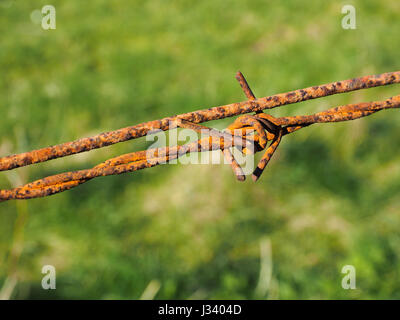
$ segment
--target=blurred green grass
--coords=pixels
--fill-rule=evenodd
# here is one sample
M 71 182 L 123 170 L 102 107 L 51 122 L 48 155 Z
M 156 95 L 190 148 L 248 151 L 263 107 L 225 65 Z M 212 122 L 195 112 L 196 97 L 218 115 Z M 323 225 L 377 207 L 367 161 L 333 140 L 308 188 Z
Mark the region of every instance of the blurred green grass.
M 260 182 L 237 183 L 226 165 L 169 165 L 120 176 L 100 178 L 67 192 L 44 199 L 2 203 L 0 207 L 0 294 L 13 298 L 40 298 L 139 299 L 150 283 L 161 285 L 155 299 L 219 298 L 323 299 L 374 298 L 399 299 L 400 217 L 400 154 L 399 115 L 397 111 L 386 111 L 354 122 L 313 126 L 286 138 Z M 0 0 L 0 97 L 0 156 L 21 152 L 186 111 L 245 100 L 233 74 L 240 68 L 258 97 L 337 80 L 399 69 L 400 2 L 396 0 L 378 1 L 202 1 L 50 1 L 57 11 L 57 30 L 44 31 L 29 18 L 32 12 L 49 3 L 41 0 L 25 1 Z M 72 169 L 87 168 L 115 155 L 144 148 L 147 142 L 139 140 L 0 174 L 0 187 L 9 188 L 43 176 Z M 285 107 L 271 113 L 278 115 L 308 113 L 344 103 L 382 99 L 398 93 L 398 85 L 336 96 Z M 266 238 L 271 245 L 271 255 L 265 258 L 272 269 L 272 276 L 265 291 L 256 290 L 260 275 L 260 246 Z M 47 292 L 41 288 L 41 268 L 46 263 L 57 268 L 57 290 Z M 357 11 L 357 30 L 341 29 L 341 6 L 353 4 Z M 357 273 L 357 290 L 343 290 L 341 268 L 348 264 L 355 265 Z M 210 124 L 222 127 L 230 121 Z

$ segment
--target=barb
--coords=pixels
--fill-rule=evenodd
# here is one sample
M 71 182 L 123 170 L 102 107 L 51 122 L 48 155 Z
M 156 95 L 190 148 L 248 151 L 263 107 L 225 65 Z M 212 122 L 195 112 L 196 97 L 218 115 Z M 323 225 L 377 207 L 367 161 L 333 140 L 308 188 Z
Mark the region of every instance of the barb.
M 116 143 L 140 137 L 153 130 L 166 130 L 178 127 L 189 128 L 196 131 L 207 131 L 208 137 L 180 146 L 167 147 L 125 154 L 108 160 L 90 169 L 63 173 L 47 177 L 17 188 L 6 190 L 0 190 L 0 201 L 15 199 L 28 199 L 46 196 L 68 190 L 99 176 L 115 175 L 152 167 L 178 158 L 188 153 L 215 150 L 221 150 L 231 165 L 238 180 L 243 181 L 245 177 L 243 171 L 231 153 L 230 148 L 244 145 L 243 153 L 250 153 L 266 150 L 252 176 L 254 182 L 259 178 L 284 136 L 315 123 L 325 123 L 354 120 L 382 110 L 400 107 L 400 95 L 392 97 L 387 100 L 345 105 L 310 115 L 276 118 L 261 111 L 284 105 L 340 93 L 396 83 L 400 83 L 400 71 L 346 80 L 256 99 L 244 76 L 239 71 L 236 76 L 248 100 L 243 102 L 192 112 L 149 122 L 54 146 L 20 154 L 0 158 L 0 171 L 12 169 L 107 146 Z M 256 115 L 245 115 L 238 118 L 223 132 L 200 125 L 198 123 L 230 117 L 255 111 Z

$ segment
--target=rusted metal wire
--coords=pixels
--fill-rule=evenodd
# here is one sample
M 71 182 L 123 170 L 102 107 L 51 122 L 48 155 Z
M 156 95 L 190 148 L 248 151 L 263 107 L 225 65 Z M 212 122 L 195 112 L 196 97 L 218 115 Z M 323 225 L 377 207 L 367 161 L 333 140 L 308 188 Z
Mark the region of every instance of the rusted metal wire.
M 252 112 L 256 112 L 281 106 L 340 93 L 345 93 L 361 89 L 387 85 L 395 83 L 400 83 L 400 71 L 392 72 L 340 81 L 293 91 L 253 100 L 200 110 L 158 120 L 147 122 L 113 131 L 102 133 L 98 135 L 28 152 L 6 157 L 0 159 L 0 171 L 8 170 L 32 164 L 46 161 L 79 153 L 144 136 L 149 132 L 153 130 L 169 130 L 169 124 L 177 118 L 194 123 L 199 123 L 231 117 Z
M 312 124 L 353 120 L 370 115 L 381 110 L 400 107 L 400 95 L 381 101 L 344 105 L 311 115 L 275 118 L 261 111 L 280 106 L 340 93 L 396 83 L 400 83 L 400 71 L 382 74 L 346 80 L 256 99 L 246 80 L 239 71 L 236 76 L 248 100 L 243 102 L 191 112 L 145 123 L 58 145 L 20 154 L 0 158 L 0 171 L 7 170 L 99 148 L 143 136 L 154 130 L 167 130 L 177 127 L 187 128 L 197 131 L 207 131 L 208 137 L 184 145 L 152 149 L 122 155 L 108 160 L 90 169 L 68 172 L 47 177 L 17 188 L 6 190 L 0 190 L 0 201 L 15 199 L 28 199 L 52 195 L 75 187 L 96 177 L 125 173 L 152 167 L 178 158 L 188 153 L 215 150 L 221 150 L 231 166 L 238 180 L 243 181 L 245 177 L 243 171 L 231 153 L 230 148 L 243 145 L 242 153 L 250 153 L 266 150 L 252 176 L 254 182 L 259 178 L 281 141 L 282 137 Z M 257 112 L 253 115 L 246 115 L 239 117 L 223 132 L 200 125 L 199 123 L 250 113 Z

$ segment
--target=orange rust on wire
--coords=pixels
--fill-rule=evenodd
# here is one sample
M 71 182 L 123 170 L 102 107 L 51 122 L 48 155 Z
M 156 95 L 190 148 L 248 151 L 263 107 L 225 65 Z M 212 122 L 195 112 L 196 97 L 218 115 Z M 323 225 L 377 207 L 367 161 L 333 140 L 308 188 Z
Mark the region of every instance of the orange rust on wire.
M 1 201 L 13 199 L 26 199 L 46 196 L 68 190 L 98 176 L 114 175 L 139 170 L 157 165 L 178 157 L 190 152 L 198 152 L 222 149 L 228 145 L 222 138 L 216 143 L 211 137 L 205 138 L 182 146 L 166 147 L 159 150 L 154 150 L 154 156 L 146 158 L 146 154 L 150 151 L 140 151 L 124 155 L 108 160 L 101 164 L 91 169 L 77 171 L 64 173 L 38 180 L 21 187 L 9 190 L 0 190 L 0 197 Z M 386 100 L 368 103 L 354 104 L 334 108 L 324 112 L 309 116 L 305 116 L 308 122 L 308 117 L 319 115 L 318 122 L 314 123 L 345 121 L 356 119 L 360 117 L 360 112 L 369 115 L 384 109 L 400 107 L 400 96 L 396 96 Z M 278 137 L 267 150 L 266 154 L 261 160 L 263 166 L 258 166 L 253 174 L 253 180 L 257 179 L 279 144 L 280 138 Z M 291 122 L 295 127 L 284 127 L 284 129 L 291 128 L 297 128 L 299 122 L 303 124 L 303 120 L 295 119 Z M 276 118 L 276 122 L 283 123 L 294 117 L 283 117 L 281 118 Z M 335 118 L 331 118 L 333 110 L 338 110 L 342 112 L 337 113 Z M 283 131 L 282 135 L 290 133 L 290 130 Z M 348 115 L 354 112 L 352 118 Z M 305 126 L 312 123 L 306 122 Z M 326 118 L 322 122 L 322 117 Z
M 68 190 L 92 179 L 101 176 L 115 175 L 139 170 L 152 167 L 169 161 L 191 152 L 198 152 L 221 149 L 230 144 L 225 142 L 221 139 L 216 142 L 212 137 L 208 137 L 182 146 L 166 147 L 158 149 L 153 149 L 126 154 L 106 161 L 90 169 L 76 171 L 63 173 L 51 176 L 29 183 L 25 186 L 7 190 L 0 190 L 0 201 L 15 199 L 28 199 L 46 196 Z
M 225 158 L 231 165 L 233 171 L 236 177 L 239 181 L 243 181 L 247 178 L 246 177 L 242 169 L 235 159 L 233 155 L 231 150 L 228 148 L 223 150 L 223 153 Z M 254 100 L 256 99 L 244 76 L 243 75 L 240 71 L 238 71 L 235 76 L 238 81 L 248 100 Z M 263 112 L 261 111 L 256 111 L 259 112 Z M 226 129 L 229 130 L 229 127 Z M 245 149 L 247 150 L 247 146 Z
M 272 156 L 275 152 L 281 140 L 283 131 L 281 127 L 276 122 L 274 117 L 266 114 L 261 110 L 255 112 L 260 116 L 251 116 L 251 115 L 239 117 L 229 128 L 234 127 L 236 122 L 239 122 L 239 127 L 248 125 L 254 128 L 258 134 L 259 139 L 258 140 L 259 147 L 262 149 L 266 148 L 268 140 L 268 133 L 273 136 L 273 141 L 267 149 L 259 162 L 256 169 L 252 174 L 252 178 L 254 182 L 258 180 Z M 256 100 L 255 96 L 242 73 L 239 70 L 235 77 L 239 82 L 245 94 L 249 100 Z
M 324 123 L 353 120 L 370 115 L 381 110 L 400 107 L 400 95 L 385 100 L 366 103 L 352 104 L 329 109 L 312 115 L 276 118 L 260 111 L 265 109 L 324 96 L 387 84 L 400 82 L 400 72 L 394 72 L 375 76 L 370 76 L 303 89 L 284 94 L 253 100 L 254 96 L 242 74 L 237 73 L 237 78 L 250 101 L 188 113 L 174 117 L 170 117 L 110 132 L 64 144 L 8 157 L 0 158 L 0 170 L 6 170 L 48 160 L 88 150 L 139 137 L 154 129 L 166 130 L 175 126 L 187 127 L 198 131 L 207 129 L 209 136 L 182 146 L 167 147 L 136 152 L 123 155 L 108 160 L 91 169 L 62 173 L 32 182 L 24 186 L 8 190 L 0 190 L 0 201 L 15 199 L 26 199 L 46 196 L 68 190 L 97 177 L 125 173 L 155 166 L 169 161 L 191 152 L 200 152 L 221 149 L 226 157 L 232 161 L 232 167 L 239 180 L 244 180 L 244 173 L 230 152 L 225 152 L 238 141 L 247 143 L 253 141 L 256 145 L 256 151 L 267 149 L 253 174 L 253 180 L 257 180 L 280 143 L 283 136 L 315 123 Z M 234 115 L 252 112 L 259 112 L 254 115 L 241 116 L 223 132 L 196 124 L 206 121 L 225 118 Z M 248 129 L 253 131 L 255 135 L 247 135 Z M 235 135 L 236 129 L 240 129 L 240 136 Z M 267 142 L 272 140 L 270 146 L 266 148 Z
M 267 149 L 265 153 L 259 162 L 257 166 L 252 175 L 252 177 L 253 181 L 257 181 L 260 177 L 266 166 L 275 152 L 281 141 L 283 130 L 279 130 L 279 131 L 269 147 Z
M 281 106 L 340 93 L 343 93 L 352 91 L 397 83 L 400 83 L 400 71 L 384 73 L 379 75 L 367 76 L 316 86 L 252 100 L 215 107 L 182 114 L 174 117 L 167 117 L 159 120 L 151 121 L 109 132 L 102 133 L 98 135 L 32 151 L 0 158 L 0 171 L 9 170 L 19 167 L 42 162 L 79 153 L 144 136 L 149 132 L 153 130 L 168 130 L 170 122 L 177 118 L 195 123 L 199 123 L 226 118 L 252 112 L 256 112 Z
M 238 137 L 234 135 L 230 135 L 229 133 L 221 132 L 215 129 L 206 127 L 201 125 L 189 122 L 181 119 L 176 120 L 178 126 L 184 128 L 190 129 L 200 133 L 204 132 L 208 134 L 213 137 L 226 139 L 230 142 L 237 146 L 241 146 L 243 142 L 246 146 L 246 149 L 252 148 L 252 144 L 248 141 L 242 137 Z M 224 146 L 221 151 L 225 159 L 231 166 L 234 173 L 236 177 L 239 181 L 245 181 L 245 175 L 242 169 L 234 157 L 230 150 L 230 146 Z
M 247 81 L 243 75 L 239 70 L 235 76 L 238 81 L 246 96 L 249 100 L 256 100 L 254 93 L 252 91 L 249 86 Z

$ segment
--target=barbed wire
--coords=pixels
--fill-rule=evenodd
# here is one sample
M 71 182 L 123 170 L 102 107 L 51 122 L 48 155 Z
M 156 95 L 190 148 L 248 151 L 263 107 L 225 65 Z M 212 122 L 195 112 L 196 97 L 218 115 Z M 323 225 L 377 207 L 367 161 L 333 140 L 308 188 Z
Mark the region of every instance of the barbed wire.
M 381 110 L 400 107 L 400 95 L 385 100 L 340 106 L 310 115 L 283 117 L 276 118 L 263 112 L 263 110 L 346 92 L 386 85 L 400 83 L 400 71 L 396 71 L 335 82 L 256 99 L 243 75 L 239 71 L 236 76 L 248 100 L 241 102 L 196 111 L 152 121 L 49 147 L 0 158 L 0 172 L 75 154 L 141 137 L 158 130 L 164 131 L 179 127 L 207 133 L 207 137 L 182 145 L 145 150 L 126 154 L 110 159 L 90 169 L 62 173 L 31 182 L 21 187 L 0 191 L 0 201 L 15 199 L 27 199 L 47 196 L 68 190 L 97 177 L 120 174 L 148 168 L 174 160 L 189 153 L 216 150 L 221 150 L 225 158 L 231 165 L 238 180 L 243 181 L 246 176 L 230 150 L 233 146 L 242 152 L 249 154 L 266 150 L 252 175 L 254 182 L 259 178 L 284 136 L 316 123 L 327 123 L 353 120 L 373 114 Z M 201 123 L 245 114 L 255 112 L 255 115 L 244 115 L 239 117 L 222 132 L 199 124 Z

